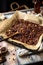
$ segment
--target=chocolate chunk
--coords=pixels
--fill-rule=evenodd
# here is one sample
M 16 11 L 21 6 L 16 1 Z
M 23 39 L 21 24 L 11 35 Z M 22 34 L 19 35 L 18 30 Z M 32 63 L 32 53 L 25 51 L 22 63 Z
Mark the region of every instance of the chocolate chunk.
M 8 53 L 8 49 L 6 47 L 2 47 L 1 50 L 2 55 L 7 55 Z
M 15 60 L 14 57 L 13 60 Z
M 13 55 L 15 55 L 14 52 Z
M 6 58 L 2 56 L 1 58 L 0 56 L 0 64 L 5 62 L 6 60 Z

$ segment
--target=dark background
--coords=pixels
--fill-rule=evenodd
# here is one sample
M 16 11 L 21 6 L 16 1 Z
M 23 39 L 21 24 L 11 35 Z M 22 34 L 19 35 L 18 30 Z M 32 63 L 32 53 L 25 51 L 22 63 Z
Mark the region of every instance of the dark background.
M 0 0 L 0 12 L 4 12 L 11 11 L 10 4 L 13 2 L 17 2 L 20 6 L 24 4 L 28 6 L 29 8 L 33 8 L 34 6 L 33 7 L 33 2 L 32 1 L 34 0 Z M 39 6 L 43 6 L 42 2 L 43 0 L 40 0 L 41 5 Z

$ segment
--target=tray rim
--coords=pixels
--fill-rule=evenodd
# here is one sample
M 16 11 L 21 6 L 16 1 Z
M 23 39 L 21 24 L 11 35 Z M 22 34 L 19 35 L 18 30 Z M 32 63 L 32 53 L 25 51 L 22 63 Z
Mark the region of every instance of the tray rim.
M 34 9 L 35 8 L 32 8 L 28 9 L 18 10 L 19 11 L 25 12 L 28 11 L 33 11 Z M 16 10 L 14 11 L 5 12 L 2 14 L 6 15 L 13 14 Z M 39 8 L 43 10 L 43 6 L 42 6 Z

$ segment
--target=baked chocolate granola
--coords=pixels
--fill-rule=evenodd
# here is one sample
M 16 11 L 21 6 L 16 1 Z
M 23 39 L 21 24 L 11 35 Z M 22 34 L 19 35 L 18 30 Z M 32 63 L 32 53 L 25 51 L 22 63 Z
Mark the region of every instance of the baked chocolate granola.
M 36 45 L 38 41 L 40 36 L 41 36 L 42 33 L 43 35 L 43 26 L 41 26 L 38 24 L 27 21 L 20 19 L 22 20 L 17 20 L 15 24 L 13 24 L 11 28 L 6 32 L 7 36 L 8 36 L 12 34 L 17 32 L 18 30 L 19 34 L 14 35 L 12 38 L 12 39 L 20 41 L 24 43 L 26 43 L 30 45 Z

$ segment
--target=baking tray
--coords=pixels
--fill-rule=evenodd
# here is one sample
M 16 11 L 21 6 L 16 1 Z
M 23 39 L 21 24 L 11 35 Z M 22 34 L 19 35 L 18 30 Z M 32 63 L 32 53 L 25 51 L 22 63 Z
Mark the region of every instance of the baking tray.
M 43 53 L 41 53 L 37 55 L 36 53 L 35 55 L 32 55 L 25 58 L 20 58 L 18 54 L 19 54 L 20 51 L 21 50 L 24 48 L 21 45 L 18 45 L 19 47 L 16 47 L 16 52 L 17 52 L 17 59 L 18 59 L 18 63 L 19 63 L 18 65 L 28 65 L 28 64 L 33 64 L 33 63 L 42 62 L 43 61 Z M 7 18 L 11 17 L 12 15 L 15 11 L 12 11 L 12 12 L 3 13 L 5 16 Z M 28 10 L 19 10 L 23 12 L 26 12 L 26 13 L 30 11 L 33 11 L 34 9 L 32 8 L 32 9 L 28 9 Z M 13 42 L 10 42 L 13 43 L 14 46 L 16 43 Z M 43 48 L 43 43 L 42 43 L 42 48 Z M 43 8 L 42 6 L 41 8 Z M 23 61 L 24 59 L 25 61 Z M 21 47 L 21 48 L 18 48 Z M 25 50 L 27 50 L 25 49 Z M 27 58 L 29 58 L 27 59 Z M 16 45 L 17 46 L 17 45 Z M 29 60 L 30 59 L 30 60 Z

